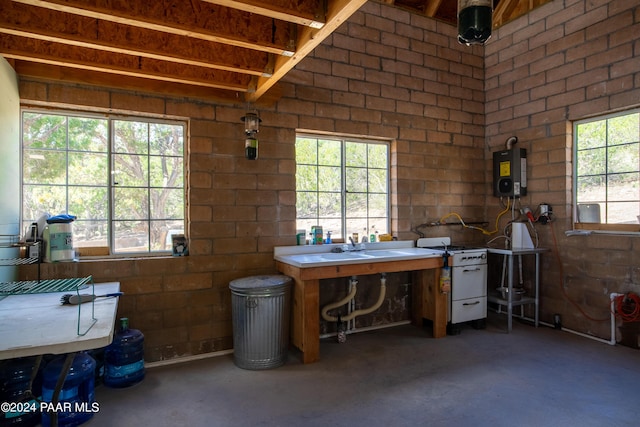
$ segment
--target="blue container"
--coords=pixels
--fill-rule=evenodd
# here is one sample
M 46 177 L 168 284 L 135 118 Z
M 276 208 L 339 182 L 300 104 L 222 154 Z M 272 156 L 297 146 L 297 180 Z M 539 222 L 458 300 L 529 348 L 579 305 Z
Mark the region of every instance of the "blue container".
M 104 384 L 109 387 L 116 388 L 122 388 L 131 386 L 143 380 L 145 375 L 144 360 L 144 336 L 138 329 L 129 329 L 128 318 L 120 318 L 120 329 L 115 334 L 113 341 L 105 350 L 104 359 Z
M 39 409 L 40 405 L 35 398 L 40 398 L 42 386 L 42 370 L 39 368 L 32 385 L 30 383 L 32 374 L 35 368 L 36 359 L 35 356 L 15 359 L 7 360 L 0 363 L 0 402 L 20 402 L 22 410 L 18 411 L 0 412 L 0 427 L 6 427 L 10 426 L 15 427 L 19 426 L 24 427 L 35 426 L 39 424 L 41 418 Z
M 58 426 L 77 426 L 92 418 L 95 399 L 95 370 L 96 364 L 93 358 L 85 353 L 77 353 L 63 384 L 56 408 L 52 408 L 57 415 L 58 421 Z M 64 364 L 66 356 L 60 356 L 48 363 L 44 370 L 43 376 L 42 397 L 43 402 L 51 403 L 56 385 Z M 51 425 L 50 413 L 45 406 L 41 418 L 43 426 L 47 427 Z

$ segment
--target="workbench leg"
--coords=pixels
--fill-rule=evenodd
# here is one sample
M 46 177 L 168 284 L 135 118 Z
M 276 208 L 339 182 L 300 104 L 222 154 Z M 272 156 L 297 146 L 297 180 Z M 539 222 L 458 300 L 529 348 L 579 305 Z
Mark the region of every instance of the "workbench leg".
M 320 311 L 319 302 L 319 280 L 311 280 L 303 281 L 298 279 L 294 279 L 293 309 L 291 327 L 291 338 L 293 345 L 299 349 L 302 353 L 302 362 L 306 364 L 315 362 L 319 360 L 320 342 L 320 326 L 319 315 Z
M 535 323 L 535 327 L 538 327 L 539 323 L 539 299 L 540 265 L 540 254 L 536 252 L 535 257 L 535 300 L 534 309 L 535 313 L 534 317 Z
M 512 331 L 512 327 L 513 301 L 512 296 L 513 298 L 513 274 L 514 276 L 513 267 L 513 261 L 514 255 L 508 255 L 508 272 L 509 270 L 508 282 L 507 308 L 508 328 L 508 333 Z
M 413 285 L 414 289 L 413 294 L 414 298 L 412 312 L 414 317 L 413 322 L 422 322 L 423 317 L 424 318 L 432 321 L 433 333 L 434 338 L 446 337 L 447 315 L 448 311 L 447 304 L 447 294 L 440 292 L 439 279 L 440 281 L 440 268 L 431 270 L 420 270 L 413 273 Z
M 447 294 L 441 292 L 440 287 L 440 269 L 433 269 L 434 279 L 434 286 L 431 287 L 432 296 L 435 306 L 434 306 L 433 333 L 434 338 L 446 337 L 447 333 L 446 331 L 448 310 L 447 303 Z

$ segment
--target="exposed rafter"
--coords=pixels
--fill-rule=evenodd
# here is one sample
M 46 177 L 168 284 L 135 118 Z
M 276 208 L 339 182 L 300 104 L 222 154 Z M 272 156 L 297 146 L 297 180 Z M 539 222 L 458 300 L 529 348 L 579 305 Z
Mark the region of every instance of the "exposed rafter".
M 361 7 L 367 0 L 165 0 L 160 2 L 144 0 L 0 0 L 0 54 L 11 61 L 19 75 L 86 83 L 148 91 L 221 99 L 236 102 L 253 102 L 275 96 L 274 85 Z M 396 6 L 456 25 L 456 0 L 370 0 Z M 494 23 L 499 25 L 550 0 L 495 0 Z

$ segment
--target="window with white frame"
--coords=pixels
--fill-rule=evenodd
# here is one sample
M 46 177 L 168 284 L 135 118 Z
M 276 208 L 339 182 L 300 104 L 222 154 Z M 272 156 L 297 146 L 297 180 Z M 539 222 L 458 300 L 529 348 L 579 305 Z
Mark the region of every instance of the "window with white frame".
M 574 179 L 576 228 L 615 231 L 640 231 L 640 109 L 582 120 L 574 123 L 574 154 L 575 168 Z
M 171 235 L 185 233 L 185 167 L 184 144 L 186 123 L 144 118 L 58 112 L 24 109 L 22 113 L 22 223 L 25 228 L 46 213 L 51 215 L 66 214 L 77 216 L 73 226 L 73 245 L 82 253 L 109 255 L 162 252 L 171 251 Z
M 322 226 L 324 232 L 331 231 L 334 239 L 348 241 L 348 237 L 357 232 L 360 240 L 365 236 L 384 234 L 389 233 L 389 141 L 381 141 L 308 134 L 298 134 L 296 140 L 296 191 L 297 229 L 306 231 L 308 238 L 313 226 Z

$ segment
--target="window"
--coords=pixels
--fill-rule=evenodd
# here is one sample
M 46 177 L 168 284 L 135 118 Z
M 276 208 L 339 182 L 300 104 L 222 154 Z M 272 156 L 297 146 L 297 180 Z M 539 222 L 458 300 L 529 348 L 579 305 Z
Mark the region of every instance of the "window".
M 354 233 L 365 236 L 388 233 L 389 227 L 389 142 L 369 141 L 312 135 L 298 135 L 296 139 L 296 160 L 297 228 L 306 230 L 308 236 L 312 226 L 321 225 L 324 232 L 331 231 L 334 239 L 346 239 Z
M 575 153 L 575 179 L 574 186 L 576 206 L 575 215 L 577 228 L 599 230 L 624 231 L 640 231 L 640 109 L 619 114 L 579 121 L 574 123 Z
M 45 214 L 69 214 L 78 217 L 73 223 L 73 244 L 84 254 L 127 254 L 171 251 L 171 234 L 183 234 L 185 229 L 184 156 L 185 123 L 126 117 L 69 114 L 46 111 L 22 110 L 22 222 L 24 228 Z M 86 248 L 103 248 L 98 250 Z

